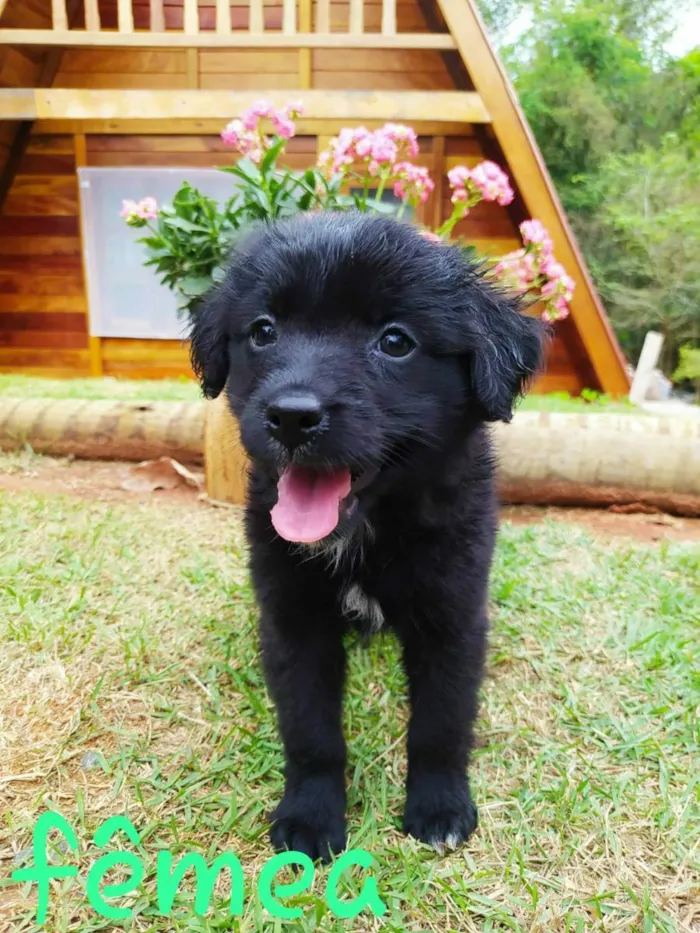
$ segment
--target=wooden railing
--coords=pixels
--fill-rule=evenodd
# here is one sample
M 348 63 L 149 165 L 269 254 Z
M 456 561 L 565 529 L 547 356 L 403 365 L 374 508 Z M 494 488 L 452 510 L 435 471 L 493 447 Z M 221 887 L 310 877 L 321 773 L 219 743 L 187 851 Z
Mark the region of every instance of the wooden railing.
M 247 4 L 230 0 L 215 0 L 215 6 L 200 7 L 197 0 L 182 0 L 181 20 L 170 22 L 168 18 L 179 11 L 177 7 L 165 6 L 164 0 L 148 0 L 137 4 L 131 0 L 113 0 L 109 7 L 110 16 L 102 16 L 100 0 L 81 0 L 77 4 L 67 0 L 51 0 L 52 28 L 26 28 L 0 29 L 0 43 L 11 44 L 120 47 L 127 46 L 156 47 L 190 46 L 332 48 L 400 48 L 453 49 L 456 43 L 448 33 L 399 31 L 397 27 L 397 0 L 381 0 L 381 19 L 369 29 L 366 20 L 365 0 L 349 0 L 345 6 L 331 5 L 331 0 L 315 0 L 315 14 L 310 25 L 299 12 L 305 0 L 276 0 L 274 6 L 261 0 L 248 0 Z

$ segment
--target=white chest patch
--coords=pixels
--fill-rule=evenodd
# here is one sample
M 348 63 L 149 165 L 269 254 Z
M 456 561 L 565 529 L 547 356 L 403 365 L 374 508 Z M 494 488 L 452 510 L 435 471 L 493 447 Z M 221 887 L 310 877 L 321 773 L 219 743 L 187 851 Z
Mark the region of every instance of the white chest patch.
M 372 631 L 376 632 L 381 629 L 385 621 L 383 612 L 379 603 L 376 599 L 367 595 L 357 583 L 352 583 L 345 592 L 342 601 L 342 613 L 349 618 L 368 622 Z

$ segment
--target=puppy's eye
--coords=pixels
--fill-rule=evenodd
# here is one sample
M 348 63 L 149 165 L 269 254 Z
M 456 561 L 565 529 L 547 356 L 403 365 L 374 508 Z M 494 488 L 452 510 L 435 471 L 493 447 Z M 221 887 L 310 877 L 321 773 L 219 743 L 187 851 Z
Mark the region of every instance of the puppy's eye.
M 402 330 L 396 327 L 392 327 L 385 331 L 379 341 L 379 348 L 382 353 L 393 358 L 400 358 L 408 356 L 415 349 L 416 345 L 412 338 Z
M 249 338 L 252 345 L 257 348 L 268 346 L 276 342 L 277 338 L 277 332 L 273 322 L 266 318 L 261 318 L 253 323 L 250 329 Z

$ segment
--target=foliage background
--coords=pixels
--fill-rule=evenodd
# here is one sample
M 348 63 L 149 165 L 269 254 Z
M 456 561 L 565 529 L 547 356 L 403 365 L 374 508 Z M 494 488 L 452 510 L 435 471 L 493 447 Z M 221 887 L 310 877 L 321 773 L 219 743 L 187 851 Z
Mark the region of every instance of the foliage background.
M 662 365 L 669 375 L 678 366 L 680 346 L 700 347 L 700 45 L 679 57 L 669 52 L 671 36 L 689 3 L 680 0 L 479 0 L 482 13 L 514 84 L 626 355 L 636 363 L 647 329 L 661 330 L 666 336 Z

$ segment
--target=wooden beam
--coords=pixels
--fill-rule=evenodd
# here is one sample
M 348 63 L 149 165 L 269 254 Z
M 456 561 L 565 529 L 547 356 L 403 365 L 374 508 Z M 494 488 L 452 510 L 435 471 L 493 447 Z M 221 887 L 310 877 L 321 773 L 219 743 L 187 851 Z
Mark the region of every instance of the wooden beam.
M 57 89 L 28 90 L 0 89 L 0 119 L 85 120 L 127 120 L 150 121 L 173 119 L 229 119 L 231 114 L 243 111 L 256 99 L 256 92 L 203 91 L 199 90 L 169 91 Z M 489 122 L 489 116 L 479 96 L 472 92 L 446 91 L 415 92 L 411 91 L 382 92 L 309 90 L 303 97 L 306 119 L 353 120 L 447 121 L 468 124 Z M 266 91 L 266 96 L 280 109 L 287 103 L 289 91 Z
M 317 8 L 315 29 L 316 33 L 323 34 L 330 34 L 330 0 L 317 0 L 316 6 Z
M 0 0 L 0 17 L 2 16 L 4 12 L 8 2 L 8 0 Z
M 514 92 L 494 50 L 487 39 L 485 28 L 472 0 L 438 0 L 439 6 L 475 87 L 491 117 L 494 132 L 509 166 L 512 176 L 531 216 L 541 220 L 552 236 L 557 257 L 576 282 L 576 291 L 571 305 L 572 319 L 595 369 L 603 391 L 613 395 L 627 395 L 630 385 L 623 356 L 590 277 L 543 160 Z
M 88 334 L 88 345 L 90 369 L 90 376 L 99 377 L 103 375 L 103 365 L 100 338 L 91 334 L 89 300 L 86 315 L 86 322 Z M 86 137 L 84 133 L 74 135 L 74 142 L 76 169 L 87 166 L 88 162 Z M 83 285 L 87 296 L 87 283 L 88 277 L 86 261 L 85 238 L 85 229 L 83 213 L 83 202 L 81 197 L 79 201 L 80 236 L 81 242 L 83 281 Z
M 144 133 L 143 121 L 134 119 L 50 119 L 35 121 L 35 131 L 37 135 L 71 135 L 79 132 L 88 135 L 138 135 Z M 165 119 L 159 118 L 151 122 L 147 130 L 149 136 L 169 135 L 195 136 L 218 135 L 222 128 L 221 118 L 196 119 L 178 118 Z M 296 121 L 297 136 L 315 136 L 322 135 L 329 137 L 336 135 L 348 124 L 344 119 L 310 119 L 303 117 Z M 433 118 L 432 120 L 414 120 L 412 125 L 419 136 L 465 137 L 465 123 L 455 121 L 441 122 Z M 381 119 L 368 119 L 363 121 L 367 128 L 372 130 L 380 128 L 385 121 Z
M 84 30 L 18 29 L 0 29 L 0 44 L 45 46 L 54 45 L 87 48 L 184 48 L 188 47 L 253 48 L 299 48 L 303 41 L 304 46 L 312 48 L 361 49 L 403 49 L 452 50 L 456 48 L 455 41 L 448 33 L 401 33 L 391 36 L 378 33 L 349 34 L 339 33 L 313 33 L 301 40 L 298 34 L 264 33 L 264 41 L 253 32 L 234 31 L 229 35 L 220 34 L 215 31 L 201 32 L 194 36 L 172 30 L 161 33 L 146 31 L 135 32 L 120 28 L 119 32 L 104 30 L 95 33 Z
M 262 34 L 264 31 L 264 13 L 263 0 L 249 0 L 249 32 L 255 34 Z M 264 42 L 267 44 L 267 37 Z
M 300 49 L 299 54 L 299 87 L 304 90 L 309 90 L 312 86 L 312 57 L 310 48 L 306 47 Z M 308 34 L 312 32 L 313 26 L 312 21 L 313 13 L 312 8 L 313 4 L 313 0 L 299 0 L 299 29 L 301 34 Z

